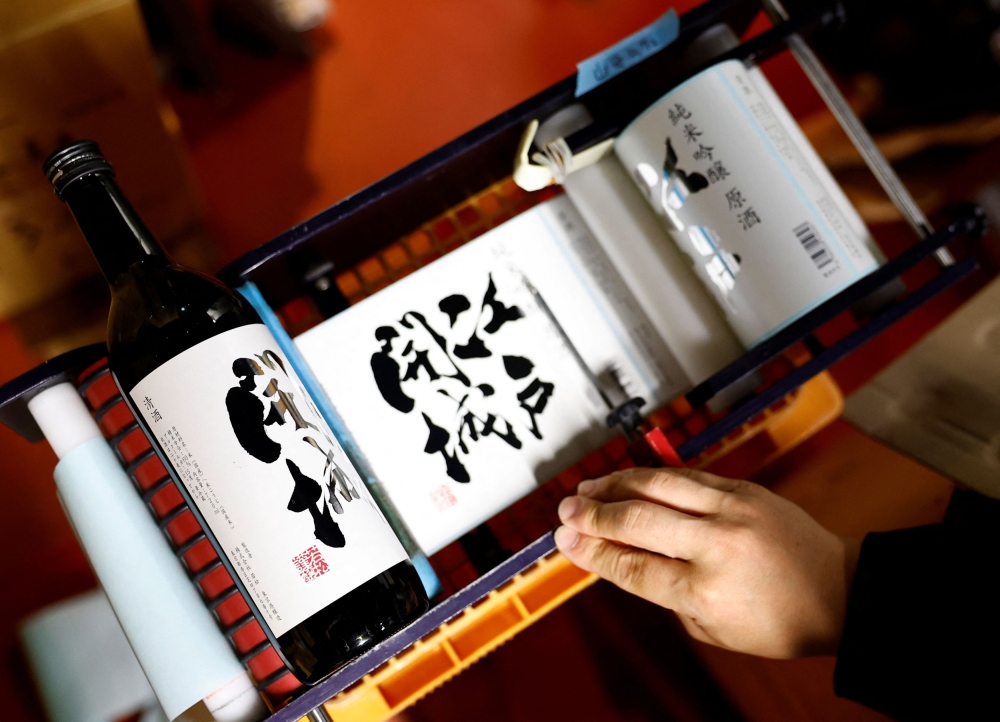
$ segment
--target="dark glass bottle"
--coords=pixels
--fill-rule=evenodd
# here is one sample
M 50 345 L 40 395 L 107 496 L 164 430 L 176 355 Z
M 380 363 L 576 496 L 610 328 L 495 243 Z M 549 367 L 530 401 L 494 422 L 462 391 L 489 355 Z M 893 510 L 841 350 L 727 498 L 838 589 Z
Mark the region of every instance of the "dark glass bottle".
M 131 394 L 138 384 L 176 357 L 207 342 L 220 343 L 219 336 L 262 323 L 255 310 L 234 291 L 213 278 L 173 263 L 116 186 L 112 167 L 93 141 L 80 141 L 57 151 L 47 158 L 43 166 L 59 197 L 69 205 L 111 288 L 112 300 L 108 326 L 109 367 L 126 401 L 154 441 L 158 451 L 234 579 L 242 579 L 241 590 L 258 620 L 276 641 L 288 667 L 305 683 L 313 683 L 419 616 L 429 605 L 418 577 L 408 558 L 390 565 L 277 635 L 259 598 L 248 592 L 248 575 L 237 575 L 242 563 L 219 541 L 227 531 L 198 499 L 189 482 L 152 429 L 148 408 L 144 411 Z M 283 514 L 295 522 L 308 522 L 308 515 L 291 513 L 308 510 L 316 523 L 315 536 L 319 546 L 330 539 L 330 510 L 351 506 L 337 499 L 337 490 L 359 510 L 365 502 L 350 485 L 331 477 L 328 496 L 315 499 L 321 488 L 314 480 L 303 478 L 296 467 L 294 493 Z M 228 413 L 235 433 L 239 424 L 256 423 L 258 435 L 276 427 L 273 420 L 263 421 L 264 405 L 250 396 L 250 412 L 260 409 L 259 418 L 234 419 L 232 406 Z M 249 457 L 240 461 L 275 475 L 275 484 L 292 484 L 283 464 L 262 465 Z M 265 523 L 251 543 L 259 560 L 276 539 L 267 537 Z M 368 549 L 355 546 L 352 550 L 322 548 L 327 553 L 352 554 L 363 565 Z M 216 478 L 215 483 L 239 495 L 242 481 Z M 296 413 L 305 407 L 294 408 L 294 394 L 280 395 Z M 305 424 L 300 413 L 295 420 L 296 429 Z M 249 353 L 249 365 L 263 369 Z M 244 526 L 253 527 L 253 520 L 237 519 Z M 315 585 L 303 588 L 303 594 L 315 593 Z M 330 505 L 321 515 L 315 504 Z M 280 424 L 285 424 L 285 407 L 281 407 Z M 311 429 L 327 428 L 318 419 Z M 292 623 L 287 615 L 279 628 Z M 172 424 L 185 422 L 175 414 Z M 271 588 L 281 593 L 285 583 Z M 262 326 L 252 332 L 267 333 Z

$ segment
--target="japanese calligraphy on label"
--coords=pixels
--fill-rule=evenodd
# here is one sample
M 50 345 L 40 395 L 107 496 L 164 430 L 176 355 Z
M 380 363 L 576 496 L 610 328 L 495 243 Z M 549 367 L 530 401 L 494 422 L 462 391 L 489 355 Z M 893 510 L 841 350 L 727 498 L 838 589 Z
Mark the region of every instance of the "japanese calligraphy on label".
M 430 554 L 492 516 L 593 449 L 610 436 L 604 420 L 608 411 L 527 288 L 525 278 L 538 289 L 591 368 L 624 398 L 643 395 L 652 405 L 682 391 L 687 381 L 674 359 L 646 320 L 568 199 L 560 196 L 513 219 L 296 338 L 297 345 L 421 547 Z
M 384 570 L 406 559 L 407 555 L 267 328 L 252 324 L 220 334 L 178 355 L 143 379 L 130 394 L 161 449 L 229 559 L 270 630 L 277 637 Z
M 691 259 L 693 269 L 717 300 L 733 330 L 745 345 L 751 348 L 878 266 L 874 244 L 862 222 L 799 131 L 784 121 L 787 113 L 758 70 L 749 71 L 735 59 L 712 67 L 668 93 L 631 124 L 617 139 L 614 151 L 681 250 Z

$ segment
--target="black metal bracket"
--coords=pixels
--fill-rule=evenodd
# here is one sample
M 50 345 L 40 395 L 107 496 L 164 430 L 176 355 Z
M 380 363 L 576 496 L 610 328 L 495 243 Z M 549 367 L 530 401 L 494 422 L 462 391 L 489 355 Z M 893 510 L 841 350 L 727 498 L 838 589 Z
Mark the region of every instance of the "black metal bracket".
M 0 387 L 0 422 L 32 442 L 39 442 L 45 437 L 30 413 L 27 404 L 38 393 L 56 384 L 66 381 L 72 381 L 77 373 L 106 356 L 107 348 L 105 344 L 98 343 L 76 349 L 55 357 Z
M 939 275 L 844 338 L 818 354 L 812 359 L 763 391 L 701 433 L 677 448 L 678 455 L 686 461 L 695 457 L 730 433 L 833 364 L 876 336 L 891 325 L 979 267 L 975 259 L 967 258 L 943 270 Z
M 877 290 L 889 283 L 951 241 L 961 236 L 980 234 L 985 226 L 985 215 L 977 208 L 967 216 L 924 238 L 892 260 L 850 286 L 764 341 L 687 393 L 686 398 L 693 407 L 699 407 L 730 385 L 758 368 L 764 363 L 841 313 L 848 310 Z

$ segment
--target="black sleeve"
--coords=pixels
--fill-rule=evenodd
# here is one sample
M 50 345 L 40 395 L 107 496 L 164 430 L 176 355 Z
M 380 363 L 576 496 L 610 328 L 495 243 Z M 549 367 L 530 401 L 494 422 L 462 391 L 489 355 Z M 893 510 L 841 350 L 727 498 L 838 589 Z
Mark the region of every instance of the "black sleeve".
M 1000 718 L 1000 592 L 1000 502 L 966 491 L 956 491 L 943 524 L 869 535 L 864 540 L 852 589 L 834 679 L 836 693 L 901 720 Z

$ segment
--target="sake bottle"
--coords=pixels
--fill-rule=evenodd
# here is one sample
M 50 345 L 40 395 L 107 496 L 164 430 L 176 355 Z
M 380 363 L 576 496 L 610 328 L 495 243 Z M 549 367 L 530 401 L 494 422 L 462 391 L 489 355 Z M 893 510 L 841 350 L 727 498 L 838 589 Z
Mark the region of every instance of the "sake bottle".
M 408 556 L 272 336 L 250 305 L 220 281 L 173 262 L 116 185 L 114 170 L 93 141 L 79 141 L 57 151 L 46 159 L 43 167 L 58 196 L 68 204 L 112 291 L 108 330 L 109 367 L 118 386 L 266 634 L 293 673 L 303 682 L 312 684 L 425 612 L 428 601 Z

